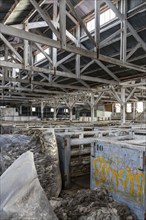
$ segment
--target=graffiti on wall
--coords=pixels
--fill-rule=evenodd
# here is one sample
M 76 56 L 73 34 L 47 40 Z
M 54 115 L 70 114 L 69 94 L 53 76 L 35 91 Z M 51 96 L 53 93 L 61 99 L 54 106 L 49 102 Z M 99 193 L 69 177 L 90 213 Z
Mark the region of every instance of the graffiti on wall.
M 98 156 L 93 161 L 93 178 L 97 186 L 102 184 L 106 186 L 109 191 L 111 190 L 115 192 L 122 193 L 123 196 L 128 197 L 134 201 L 137 202 L 142 202 L 144 198 L 144 188 L 143 190 L 144 184 L 144 177 L 145 179 L 144 173 L 135 167 L 133 161 L 129 159 L 130 160 L 124 160 L 124 158 L 116 157 L 118 156 L 114 153 L 107 157 L 106 158 L 106 154 Z

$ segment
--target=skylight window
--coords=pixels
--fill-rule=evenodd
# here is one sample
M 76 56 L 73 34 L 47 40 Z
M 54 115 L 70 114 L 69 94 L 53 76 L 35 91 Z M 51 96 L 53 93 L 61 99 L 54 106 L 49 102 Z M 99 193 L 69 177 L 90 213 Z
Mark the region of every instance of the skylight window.
M 95 18 L 94 18 L 88 22 L 87 23 L 87 27 L 88 31 L 91 31 L 95 29 Z
M 137 102 L 137 108 L 136 109 L 138 113 L 142 113 L 144 109 L 143 102 Z
M 38 62 L 44 59 L 45 58 L 44 54 L 40 52 L 40 54 L 39 52 L 36 56 L 36 62 Z M 50 52 L 49 48 L 45 49 L 44 52 L 46 52 L 49 56 Z
M 101 14 L 100 15 L 100 25 L 102 25 L 110 21 L 116 17 L 115 13 L 110 9 L 107 10 Z M 95 18 L 94 18 L 88 22 L 87 23 L 87 27 L 88 31 L 93 31 L 95 28 Z
M 115 13 L 110 9 L 106 10 L 108 11 L 103 12 L 100 16 L 100 25 L 102 25 L 110 21 L 115 18 Z

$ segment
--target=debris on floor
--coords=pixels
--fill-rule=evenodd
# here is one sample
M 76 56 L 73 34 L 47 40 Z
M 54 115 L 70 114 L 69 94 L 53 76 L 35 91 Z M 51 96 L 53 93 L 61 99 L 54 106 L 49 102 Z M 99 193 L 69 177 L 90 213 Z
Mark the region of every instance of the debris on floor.
M 58 151 L 55 136 L 53 131 L 49 129 L 35 129 L 33 130 L 28 130 L 22 134 L 4 135 L 0 135 L 0 142 L 1 150 L 0 155 L 1 159 L 0 174 L 4 173 L 5 170 L 22 154 L 29 150 L 34 153 L 34 160 L 40 183 L 45 192 L 48 199 L 55 213 L 59 220 L 136 220 L 136 218 L 128 207 L 119 203 L 115 202 L 106 189 L 102 188 L 98 188 L 95 190 L 90 190 L 85 186 L 90 184 L 86 181 L 90 179 L 89 178 L 77 180 L 73 180 L 71 189 L 61 191 L 61 178 L 59 166 L 59 162 Z M 85 183 L 82 185 L 82 181 Z M 46 218 L 47 220 L 50 218 Z
M 34 153 L 34 159 L 36 168 L 38 175 L 39 180 L 46 194 L 48 199 L 50 199 L 50 197 L 57 197 L 60 193 L 62 185 L 61 176 L 59 165 L 58 149 L 57 146 L 55 135 L 53 129 L 38 129 L 36 130 L 29 130 L 25 133 L 28 135 L 13 134 L 15 135 L 1 135 L 0 138 L 0 142 L 1 150 L 0 154 L 1 160 L 1 164 L 0 175 L 17 159 L 20 155 L 29 150 Z
M 98 188 L 97 190 L 91 190 L 87 189 L 75 190 L 72 191 L 68 190 L 62 191 L 60 198 L 54 199 L 53 198 L 50 202 L 59 220 L 136 220 L 135 216 L 131 213 L 130 209 L 126 206 L 118 203 L 114 201 L 112 197 L 108 194 L 108 191 L 102 188 Z
M 37 174 L 34 163 L 33 153 L 29 151 L 20 156 L 2 175 L 0 178 L 1 188 L 0 211 L 0 215 L 1 219 L 6 220 L 22 220 L 26 219 L 28 220 L 32 219 L 43 220 L 58 220 L 42 188 L 38 179 Z

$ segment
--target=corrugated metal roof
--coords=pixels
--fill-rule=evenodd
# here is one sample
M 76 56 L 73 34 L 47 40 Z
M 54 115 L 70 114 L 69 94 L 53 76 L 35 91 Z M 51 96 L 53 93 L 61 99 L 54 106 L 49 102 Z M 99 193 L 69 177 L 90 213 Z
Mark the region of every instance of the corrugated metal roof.
M 20 0 L 15 8 L 14 1 L 8 0 L 0 0 L 0 22 L 3 22 L 5 17 L 10 13 L 9 17 L 7 20 L 7 24 L 12 24 L 21 23 L 28 15 L 32 11 L 33 7 L 28 0 Z M 146 42 L 146 3 L 143 7 L 143 12 L 142 10 L 129 19 L 129 21 L 133 27 L 137 30 L 141 38 Z M 72 4 L 75 6 L 75 10 L 79 13 L 82 18 L 84 18 L 89 14 L 91 14 L 94 10 L 94 0 L 71 0 Z M 101 54 L 112 57 L 119 58 L 120 44 L 120 39 L 117 35 L 112 43 L 100 49 Z M 85 72 L 93 71 L 87 75 L 94 76 L 103 77 L 106 79 L 111 79 L 111 77 L 101 69 L 98 65 L 94 63 L 94 64 L 87 68 Z M 128 70 L 124 68 L 123 69 L 118 66 L 113 66 L 115 67 L 109 68 L 111 71 L 116 72 L 116 75 L 122 79 L 129 77 L 138 73 L 136 72 L 138 71 Z M 121 26 L 118 24 L 107 30 L 101 33 L 101 41 L 117 31 Z M 128 0 L 128 9 L 132 9 L 138 5 L 145 2 L 145 0 Z M 63 65 L 74 72 L 75 66 L 75 56 Z M 135 46 L 137 42 L 133 36 L 129 36 L 127 39 L 127 48 L 129 49 Z M 51 37 L 52 34 L 51 31 L 46 28 L 40 28 L 39 31 L 44 32 L 43 36 Z M 88 39 L 81 43 L 88 49 L 93 49 L 93 44 Z M 145 55 L 143 49 L 139 49 L 130 59 L 134 59 L 138 56 Z M 145 65 L 145 57 L 137 60 L 131 61 L 135 64 L 140 65 Z M 67 28 L 68 30 L 72 29 L 75 25 L 67 16 Z M 90 59 L 85 57 L 81 57 L 81 66 L 83 66 L 90 62 Z M 47 11 L 52 18 L 52 7 L 50 3 L 49 8 L 46 4 L 41 7 L 44 8 L 48 7 Z M 32 17 L 31 21 L 35 20 L 37 15 L 37 20 L 42 20 L 36 11 Z M 58 60 L 59 60 L 66 56 L 69 53 L 65 52 L 58 55 Z M 76 80 L 70 79 L 65 82 L 67 83 L 72 82 Z M 46 61 L 40 66 L 46 65 L 48 61 Z M 12 8 L 14 9 L 12 15 L 11 12 Z M 106 66 L 110 64 L 105 63 Z M 117 23 L 114 20 L 113 23 Z M 40 2 L 39 0 L 36 2 Z
M 5 1 L 7 0 L 0 0 L 0 23 L 2 23 L 5 17 L 11 8 L 14 3 L 14 1 L 10 0 Z

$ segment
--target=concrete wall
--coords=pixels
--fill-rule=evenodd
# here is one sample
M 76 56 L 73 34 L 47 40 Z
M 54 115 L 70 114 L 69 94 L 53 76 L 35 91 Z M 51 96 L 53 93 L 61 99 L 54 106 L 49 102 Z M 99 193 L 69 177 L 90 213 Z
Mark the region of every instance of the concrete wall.
M 37 118 L 39 117 L 31 116 L 4 116 L 2 119 L 5 121 L 34 121 L 41 120 Z
M 0 111 L 1 116 L 18 116 L 18 111 L 17 113 L 16 108 L 1 108 Z
M 19 116 L 19 114 L 16 110 L 16 108 L 1 108 L 0 111 L 1 120 L 8 121 L 28 121 L 39 120 L 37 116 Z

